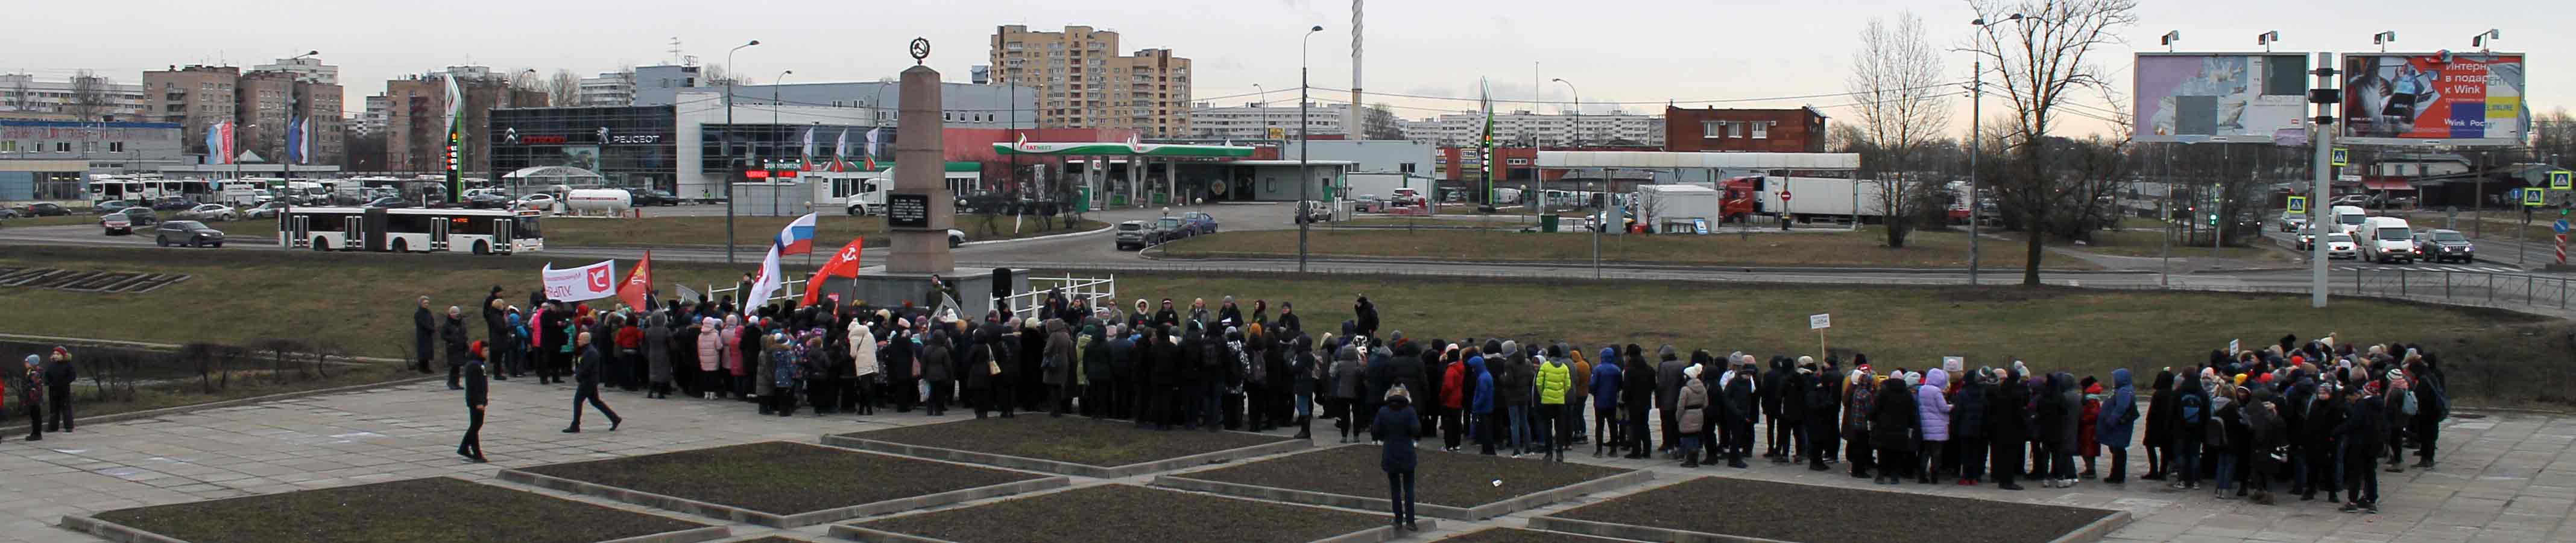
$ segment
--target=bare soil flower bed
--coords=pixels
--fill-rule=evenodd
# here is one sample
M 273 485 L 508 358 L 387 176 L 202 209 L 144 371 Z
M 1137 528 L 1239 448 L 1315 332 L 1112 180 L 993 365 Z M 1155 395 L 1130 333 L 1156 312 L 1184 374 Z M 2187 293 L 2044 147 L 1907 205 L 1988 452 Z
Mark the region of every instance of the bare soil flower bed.
M 614 459 L 531 467 L 520 471 L 782 515 L 789 515 L 1041 478 L 1039 474 L 985 468 L 790 442 L 763 442 Z
M 1552 462 L 1420 449 L 1415 482 L 1417 503 L 1469 508 L 1624 473 L 1632 470 L 1584 464 Z M 1363 497 L 1386 498 L 1389 493 L 1385 473 L 1380 467 L 1381 447 L 1354 445 L 1326 449 L 1173 476 L 1177 477 Z
M 1564 533 L 1512 528 L 1490 528 L 1438 540 L 1444 543 L 1631 543 L 1630 540 L 1604 538 Z
M 398 543 L 471 543 L 505 541 L 516 543 L 585 543 L 704 528 L 703 524 L 601 506 L 446 477 L 439 477 L 108 511 L 91 516 L 97 519 L 193 543 L 301 543 L 305 542 Z
M 1150 541 L 1220 541 L 1237 543 L 1308 542 L 1386 526 L 1386 516 L 1123 485 L 1102 485 L 959 508 L 885 518 L 851 526 L 963 543 L 1045 541 L 1051 543 L 1136 543 Z
M 1287 441 L 1286 437 L 1239 432 L 1163 431 L 1134 428 L 1130 422 L 1023 415 L 1011 418 L 989 418 L 842 434 L 846 437 L 1038 459 L 1102 467 L 1115 467 Z
M 1710 534 L 1808 542 L 2047 543 L 2120 513 L 2106 510 L 1717 477 L 1703 477 L 1564 511 L 1532 522 L 1532 528 L 1567 529 L 1547 523 L 1559 518 L 1627 526 L 1637 526 Z M 1966 526 L 1933 527 L 1914 519 L 1988 519 Z M 1869 512 L 1858 516 L 1837 516 L 1822 513 L 1828 511 Z M 1709 504 L 1705 507 L 1675 508 L 1675 504 Z M 1886 521 L 1881 514 L 1895 515 L 1900 521 Z

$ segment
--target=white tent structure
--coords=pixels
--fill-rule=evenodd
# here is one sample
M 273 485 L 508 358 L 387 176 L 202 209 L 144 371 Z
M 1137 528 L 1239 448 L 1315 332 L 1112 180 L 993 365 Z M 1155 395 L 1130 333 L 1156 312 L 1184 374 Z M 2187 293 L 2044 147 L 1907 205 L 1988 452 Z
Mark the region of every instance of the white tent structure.
M 503 176 L 502 181 L 503 185 L 509 187 L 513 194 L 528 194 L 526 187 L 535 187 L 537 192 L 545 192 L 551 185 L 562 185 L 572 188 L 589 188 L 601 186 L 604 182 L 604 177 L 590 170 L 569 166 L 537 166 L 519 169 Z

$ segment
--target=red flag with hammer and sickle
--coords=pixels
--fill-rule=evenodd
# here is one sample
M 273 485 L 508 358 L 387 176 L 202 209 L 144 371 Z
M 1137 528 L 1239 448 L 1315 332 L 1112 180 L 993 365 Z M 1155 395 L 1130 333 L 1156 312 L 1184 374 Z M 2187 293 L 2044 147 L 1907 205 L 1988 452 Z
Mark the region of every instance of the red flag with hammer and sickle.
M 637 308 L 640 312 L 651 309 L 650 291 L 651 275 L 650 252 L 646 251 L 643 258 L 630 272 L 623 283 L 618 286 L 616 291 L 620 300 L 630 307 Z
M 861 267 L 861 257 L 863 238 L 855 238 L 838 252 L 812 276 L 800 305 L 812 305 L 821 295 L 822 289 L 816 288 L 823 279 L 831 277 L 855 277 Z

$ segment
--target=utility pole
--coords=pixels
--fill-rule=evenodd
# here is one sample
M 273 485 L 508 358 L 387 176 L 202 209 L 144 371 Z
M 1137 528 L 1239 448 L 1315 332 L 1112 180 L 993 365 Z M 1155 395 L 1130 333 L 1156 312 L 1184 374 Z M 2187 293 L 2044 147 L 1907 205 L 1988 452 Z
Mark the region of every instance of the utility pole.
M 728 50 L 726 66 L 726 92 L 724 100 L 727 127 L 724 133 L 727 140 L 723 146 L 728 155 L 732 154 L 731 140 L 740 132 L 734 125 L 733 104 L 736 77 L 733 71 L 736 67 L 732 62 L 733 54 L 743 48 L 759 45 L 759 40 L 751 40 L 747 43 Z M 726 263 L 731 264 L 736 262 L 734 190 L 732 176 L 739 175 L 750 164 L 744 164 L 723 176 L 726 213 Z
M 2335 134 L 2333 127 L 2335 107 L 2341 96 L 2333 91 L 2337 80 L 2333 53 L 2317 52 L 2314 63 L 2316 82 L 2308 101 L 2316 104 L 2316 116 L 2312 125 L 2314 147 L 2312 167 L 2313 177 L 2312 198 L 2322 198 L 2330 193 L 2334 173 L 2330 156 Z M 2328 303 L 2328 243 L 2324 221 L 2328 216 L 2320 212 L 2318 202 L 2312 201 L 2308 206 L 2310 217 L 2309 223 L 2317 228 L 2310 252 L 2311 284 L 2311 308 L 2325 308 Z
M 1309 89 L 1306 45 L 1313 34 L 1324 29 L 1319 25 L 1314 25 L 1301 39 L 1300 95 L 1299 114 L 1299 178 L 1297 182 L 1300 194 L 1299 207 L 1304 207 L 1311 198 L 1312 181 L 1309 177 L 1307 164 L 1309 159 L 1308 131 Z M 1307 272 L 1309 221 L 1303 219 L 1303 209 L 1300 213 L 1298 243 L 1298 272 Z

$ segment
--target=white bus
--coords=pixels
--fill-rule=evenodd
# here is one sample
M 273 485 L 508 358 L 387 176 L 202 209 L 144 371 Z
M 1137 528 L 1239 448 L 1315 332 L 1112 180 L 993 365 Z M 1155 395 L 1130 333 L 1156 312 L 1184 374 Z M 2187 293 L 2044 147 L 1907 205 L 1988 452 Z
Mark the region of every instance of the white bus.
M 474 254 L 506 254 L 543 250 L 544 244 L 539 224 L 540 210 L 494 210 L 446 208 L 399 208 L 297 207 L 278 214 L 278 243 L 285 248 L 309 248 L 316 251 L 352 250 L 406 252 L 470 252 Z
M 148 182 L 123 178 L 98 178 L 87 182 L 87 194 L 91 203 L 98 204 L 112 201 L 145 202 L 152 200 Z

